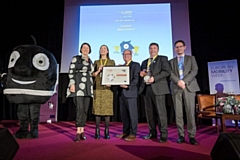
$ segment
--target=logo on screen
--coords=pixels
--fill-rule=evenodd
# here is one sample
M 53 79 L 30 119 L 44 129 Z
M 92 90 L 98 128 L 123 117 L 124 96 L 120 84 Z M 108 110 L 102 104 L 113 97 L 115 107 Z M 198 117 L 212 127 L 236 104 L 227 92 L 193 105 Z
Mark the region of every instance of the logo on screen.
M 123 53 L 125 50 L 131 50 L 134 55 L 138 55 L 139 46 L 134 46 L 131 44 L 131 40 L 129 41 L 122 41 L 120 44 L 120 46 L 114 46 L 114 53 Z M 119 51 L 119 49 L 121 49 L 120 52 Z

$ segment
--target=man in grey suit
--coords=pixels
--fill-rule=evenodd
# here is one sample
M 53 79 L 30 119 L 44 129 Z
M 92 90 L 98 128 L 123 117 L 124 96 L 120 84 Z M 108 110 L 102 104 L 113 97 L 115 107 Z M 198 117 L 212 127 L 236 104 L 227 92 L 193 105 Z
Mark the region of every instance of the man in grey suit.
M 198 143 L 195 138 L 196 131 L 195 116 L 195 101 L 196 91 L 200 90 L 195 77 L 196 76 L 198 71 L 198 67 L 194 56 L 189 56 L 184 53 L 186 48 L 185 42 L 181 40 L 179 40 L 175 42 L 175 52 L 177 53 L 177 57 L 174 58 L 170 60 L 170 62 L 172 69 L 170 78 L 171 82 L 171 90 L 174 104 L 176 120 L 176 126 L 177 124 L 179 139 L 178 137 L 177 143 L 181 143 L 185 142 L 184 126 L 183 113 L 183 103 L 184 103 L 186 114 L 188 135 L 190 144 L 194 145 L 198 144 Z
M 148 126 L 150 131 L 148 135 L 144 136 L 144 139 L 149 139 L 156 138 L 157 136 L 156 125 L 156 121 L 155 116 L 157 115 L 158 124 L 158 128 L 160 132 L 160 136 L 159 143 L 166 142 L 168 137 L 167 122 L 167 113 L 166 108 L 165 95 L 170 93 L 169 86 L 168 87 L 167 77 L 169 77 L 171 68 L 167 57 L 158 55 L 159 49 L 159 47 L 157 43 L 151 43 L 149 47 L 150 58 L 147 59 L 142 62 L 140 75 L 142 82 L 139 88 L 139 94 L 144 94 L 145 108 Z

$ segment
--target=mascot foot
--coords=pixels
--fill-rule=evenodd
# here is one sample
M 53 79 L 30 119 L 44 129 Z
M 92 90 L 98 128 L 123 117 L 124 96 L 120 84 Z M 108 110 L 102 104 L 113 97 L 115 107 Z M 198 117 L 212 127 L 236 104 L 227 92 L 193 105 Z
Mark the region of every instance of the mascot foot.
M 34 129 L 36 130 L 32 130 L 27 134 L 26 138 L 38 138 L 38 130 Z
M 29 132 L 24 130 L 19 129 L 15 134 L 15 138 L 21 138 L 19 139 L 26 138 Z

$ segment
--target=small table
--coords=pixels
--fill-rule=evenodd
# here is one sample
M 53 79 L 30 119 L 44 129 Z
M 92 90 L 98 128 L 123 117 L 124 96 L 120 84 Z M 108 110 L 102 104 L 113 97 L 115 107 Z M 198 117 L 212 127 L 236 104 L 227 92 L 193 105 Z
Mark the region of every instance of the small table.
M 221 119 L 222 132 L 226 132 L 225 120 L 235 120 L 235 126 L 237 131 L 238 129 L 238 120 L 240 120 L 240 114 L 225 114 L 221 112 L 216 112 L 216 116 L 217 115 L 222 118 Z

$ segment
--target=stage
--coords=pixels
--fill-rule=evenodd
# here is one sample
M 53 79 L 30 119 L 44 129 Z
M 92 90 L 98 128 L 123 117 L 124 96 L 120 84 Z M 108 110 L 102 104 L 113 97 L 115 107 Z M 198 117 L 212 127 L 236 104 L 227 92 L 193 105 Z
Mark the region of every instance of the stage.
M 137 140 L 132 142 L 129 142 L 122 139 L 115 138 L 115 135 L 121 133 L 122 123 L 120 122 L 111 122 L 110 127 L 110 139 L 108 140 L 104 139 L 104 127 L 102 122 L 101 125 L 101 138 L 98 140 L 94 139 L 95 129 L 94 122 L 88 121 L 85 128 L 85 132 L 87 139 L 86 141 L 74 142 L 76 130 L 74 121 L 60 121 L 62 122 L 48 123 L 43 123 L 39 124 L 39 139 L 16 139 L 16 140 L 20 147 L 13 160 L 35 160 L 62 159 L 60 160 L 87 159 L 96 160 L 112 159 L 116 160 L 127 159 L 136 160 L 147 159 L 182 160 L 192 159 L 196 160 L 199 159 L 210 160 L 211 158 L 210 153 L 218 137 L 219 133 L 217 133 L 214 126 L 202 126 L 198 128 L 196 138 L 199 144 L 195 146 L 190 144 L 189 145 L 188 138 L 186 138 L 186 143 L 180 144 L 176 143 L 178 136 L 175 124 L 170 124 L 168 128 L 169 134 L 167 143 L 159 143 L 158 139 L 148 140 L 144 140 L 142 137 L 148 133 L 147 123 L 139 123 L 138 127 Z M 1 121 L 0 127 L 6 127 L 13 135 L 19 127 L 18 121 Z M 228 127 L 226 131 L 231 132 L 240 133 L 234 127 Z

